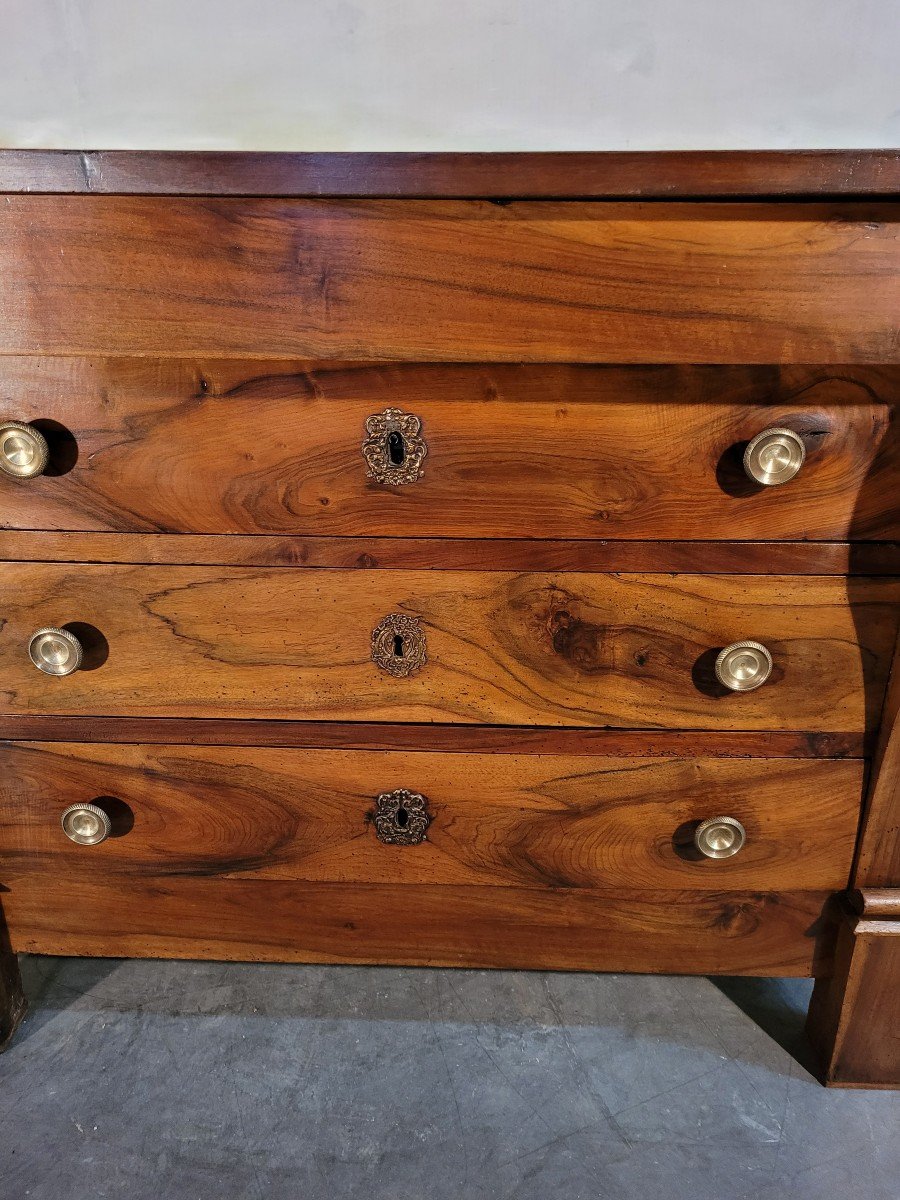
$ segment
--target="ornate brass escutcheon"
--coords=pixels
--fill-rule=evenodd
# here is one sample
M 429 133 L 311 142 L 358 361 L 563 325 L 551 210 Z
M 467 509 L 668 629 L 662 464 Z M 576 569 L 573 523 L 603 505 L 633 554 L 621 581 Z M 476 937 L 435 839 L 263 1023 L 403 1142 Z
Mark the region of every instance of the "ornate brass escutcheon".
M 397 678 L 405 678 L 420 670 L 426 663 L 426 641 L 424 631 L 418 618 L 404 614 L 392 613 L 383 618 L 371 634 L 371 657 L 378 667 Z
M 379 840 L 386 844 L 399 845 L 416 845 L 426 840 L 426 831 L 431 819 L 426 809 L 426 799 L 423 795 L 403 789 L 398 789 L 391 792 L 380 794 L 376 799 L 374 812 L 372 817 Z
M 418 417 L 395 408 L 387 408 L 380 414 L 372 415 L 366 419 L 365 426 L 367 436 L 362 445 L 362 452 L 368 468 L 366 476 L 383 485 L 399 486 L 414 482 L 422 473 L 422 463 L 427 453 L 426 443 L 420 435 L 422 421 Z

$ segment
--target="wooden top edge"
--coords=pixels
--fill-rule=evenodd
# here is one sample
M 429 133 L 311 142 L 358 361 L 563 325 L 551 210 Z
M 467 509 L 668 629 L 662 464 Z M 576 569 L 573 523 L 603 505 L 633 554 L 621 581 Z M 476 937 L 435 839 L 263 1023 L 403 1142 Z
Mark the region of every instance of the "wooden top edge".
M 900 148 L 858 150 L 821 150 L 445 153 L 328 153 L 0 149 L 0 193 L 116 194 L 410 198 L 541 198 L 618 199 L 855 197 L 900 195 Z

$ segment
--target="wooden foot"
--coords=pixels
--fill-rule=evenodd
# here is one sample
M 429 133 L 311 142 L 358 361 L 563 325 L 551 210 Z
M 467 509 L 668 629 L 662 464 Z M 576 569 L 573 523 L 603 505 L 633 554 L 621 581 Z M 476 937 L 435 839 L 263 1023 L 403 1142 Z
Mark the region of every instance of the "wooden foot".
M 0 911 L 0 1052 L 4 1049 L 23 1018 L 27 1008 L 16 954 L 11 950 L 5 923 Z
M 838 923 L 833 975 L 815 981 L 806 1030 L 821 1060 L 823 1081 L 827 1086 L 900 1088 L 900 888 L 864 890 L 852 894 Z

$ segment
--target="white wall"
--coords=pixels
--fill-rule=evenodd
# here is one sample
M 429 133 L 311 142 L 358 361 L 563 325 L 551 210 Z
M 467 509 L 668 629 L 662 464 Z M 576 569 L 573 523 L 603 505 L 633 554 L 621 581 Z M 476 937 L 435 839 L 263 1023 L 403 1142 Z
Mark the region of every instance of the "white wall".
M 900 145 L 900 0 L 331 0 L 0 0 L 0 145 L 95 148 L 416 149 L 542 149 L 866 147 Z

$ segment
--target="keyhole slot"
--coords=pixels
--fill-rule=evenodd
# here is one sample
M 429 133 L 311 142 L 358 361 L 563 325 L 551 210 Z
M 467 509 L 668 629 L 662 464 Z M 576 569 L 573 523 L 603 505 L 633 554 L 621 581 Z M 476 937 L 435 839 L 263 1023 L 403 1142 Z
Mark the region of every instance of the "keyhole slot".
M 396 658 L 404 658 L 404 640 L 403 636 L 398 634 L 393 637 L 393 653 Z
M 407 826 L 409 821 L 409 815 L 408 810 L 402 806 L 398 808 L 398 809 L 395 815 L 395 823 L 399 828 L 403 828 Z
M 404 464 L 406 457 L 406 448 L 403 436 L 399 431 L 390 431 L 387 436 L 387 444 L 388 454 L 391 464 L 398 467 Z

